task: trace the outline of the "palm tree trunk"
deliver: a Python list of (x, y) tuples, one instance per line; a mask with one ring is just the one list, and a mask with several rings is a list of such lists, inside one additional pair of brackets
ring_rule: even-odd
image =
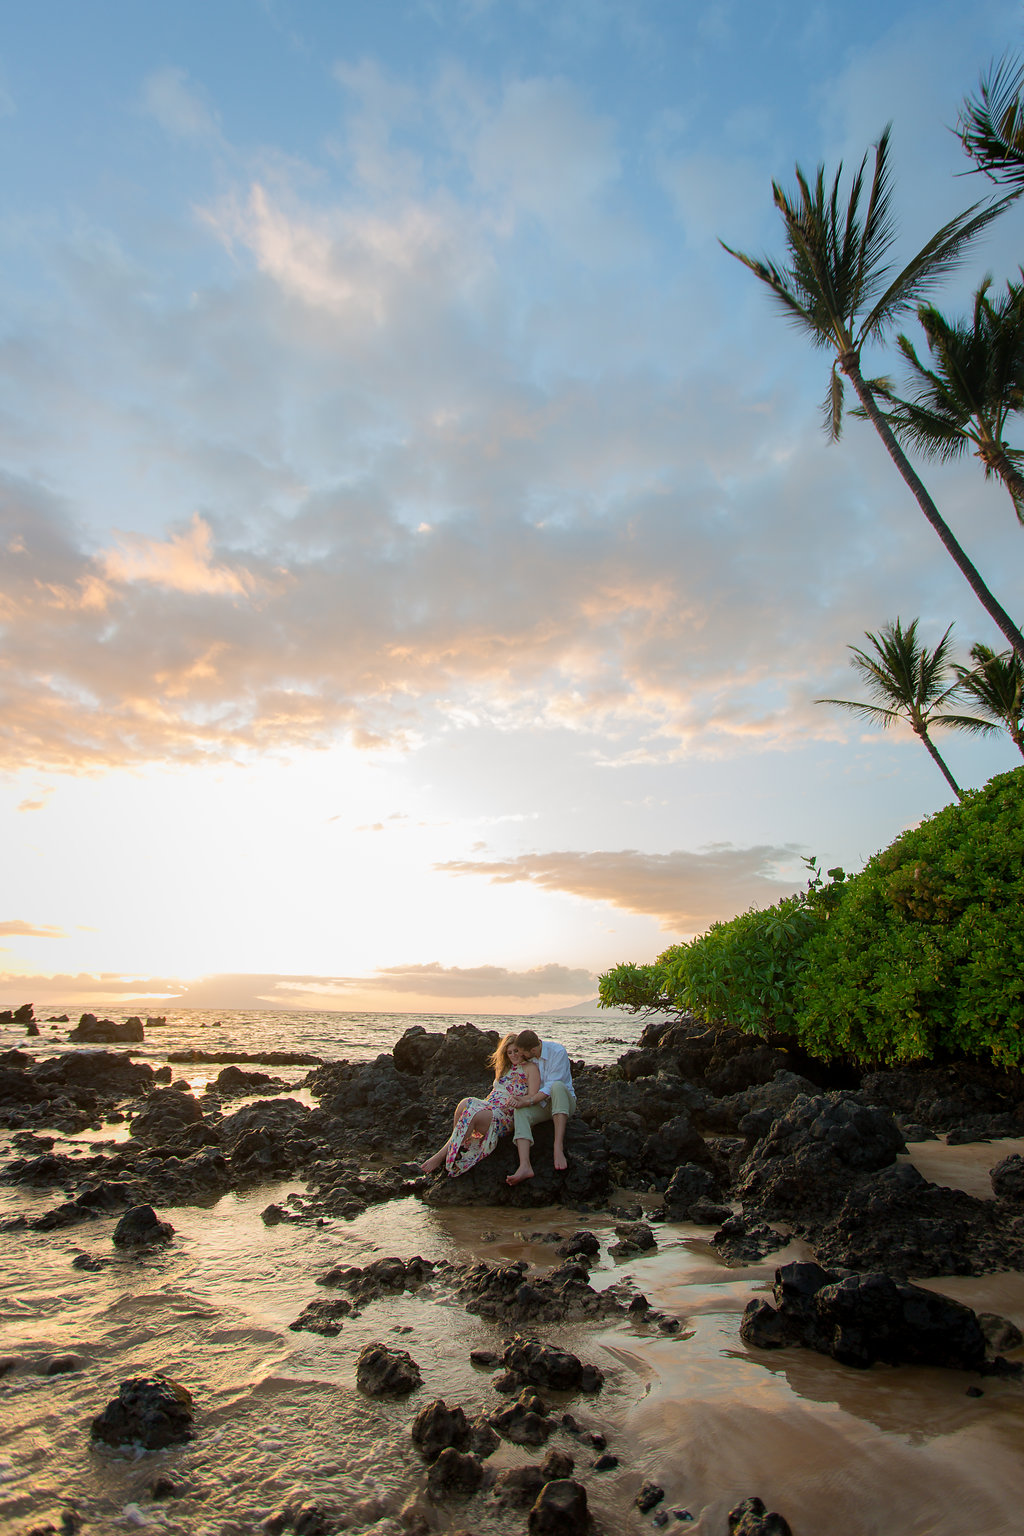
[(953, 777), (949, 769), (932, 741), (927, 729), (922, 726), (915, 725), (914, 729), (925, 746), (959, 800), (963, 800), (963, 793)]
[[(870, 421), (878, 433), (892, 460), (917, 501), (922, 511), (985, 609), (1009, 642), (1015, 653), (1024, 661), (1024, 636), (984, 583), (979, 573), (946, 524), (925, 487), (917, 475), (879, 409), (872, 393), (861, 373), (858, 352), (850, 351), (840, 355), (840, 367), (850, 380)], [(941, 761), (934, 753), (948, 779), (953, 782)]]

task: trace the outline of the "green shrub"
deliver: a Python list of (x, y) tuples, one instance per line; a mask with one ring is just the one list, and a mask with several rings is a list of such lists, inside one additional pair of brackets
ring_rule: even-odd
[(962, 1054), (992, 1058), (999, 1065), (1016, 1065), (1024, 1058), (1024, 768), (999, 776), (901, 836), (848, 882), (828, 921), (815, 927), (802, 951), (799, 977), (792, 998), (799, 1038), (807, 1050), (824, 1059), (847, 1053), (863, 1062), (897, 1062)]
[(715, 923), (704, 935), (676, 948), (671, 958), (663, 957), (667, 991), (696, 1014), (707, 1019), (722, 1018), (745, 1030), (769, 1034), (780, 1020), (792, 1012), (794, 989), (803, 965), (802, 953), (810, 936), (821, 920), (806, 892), (799, 893), (763, 910), (750, 910), (729, 921)]
[(602, 1006), (623, 1008), (642, 1015), (654, 1011), (678, 1011), (679, 1005), (668, 995), (662, 955), (654, 964), (642, 965), (627, 961), (611, 969), (599, 978), (599, 998)]
[(728, 921), (716, 922), (703, 936), (670, 947), (651, 965), (621, 964), (600, 978), (599, 991), (602, 1003), (646, 1013), (655, 1009), (690, 1012), (707, 1019), (724, 1018), (734, 1025), (753, 1032), (771, 1032), (780, 1021), (790, 1029), (794, 990), (802, 965), (802, 952), (812, 932), (834, 907), (845, 879), (842, 869), (828, 870), (828, 884), (822, 877), (814, 859), (805, 860), (812, 874), (808, 889), (763, 910), (752, 909)]

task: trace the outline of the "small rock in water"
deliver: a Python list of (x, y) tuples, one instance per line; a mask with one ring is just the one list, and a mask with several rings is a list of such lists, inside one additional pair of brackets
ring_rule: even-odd
[(113, 1244), (120, 1247), (133, 1247), (170, 1242), (174, 1229), (170, 1223), (160, 1220), (151, 1205), (142, 1205), (129, 1208), (119, 1220), (112, 1235)]
[(729, 1536), (792, 1536), (790, 1526), (783, 1516), (775, 1512), (768, 1512), (762, 1500), (755, 1496), (746, 1499), (729, 1511), (728, 1518)]
[(172, 1479), (165, 1474), (160, 1474), (150, 1485), (150, 1496), (153, 1501), (158, 1501), (176, 1496), (178, 1490)]
[(92, 1422), (91, 1437), (113, 1445), (137, 1443), (147, 1449), (156, 1449), (191, 1439), (193, 1434), (192, 1396), (182, 1385), (158, 1373), (152, 1377), (131, 1379), (121, 1384), (118, 1395)]
[(603, 1453), (594, 1460), (593, 1465), (594, 1470), (601, 1472), (615, 1469), (619, 1464), (619, 1458), (615, 1455), (611, 1453)]
[(383, 1397), (395, 1397), (407, 1395), (422, 1384), (422, 1377), (418, 1365), (406, 1351), (389, 1349), (384, 1343), (375, 1342), (365, 1345), (357, 1360), (356, 1377), (358, 1387), (370, 1396)]
[(83, 1362), (77, 1355), (70, 1353), (53, 1356), (46, 1365), (44, 1374), (48, 1376), (71, 1373), (82, 1369)]
[(664, 1489), (651, 1480), (645, 1480), (637, 1494), (634, 1501), (641, 1513), (647, 1513), (664, 1499)]
[(110, 1261), (80, 1251), (72, 1260), (72, 1267), (78, 1270), (92, 1272), (102, 1269)]

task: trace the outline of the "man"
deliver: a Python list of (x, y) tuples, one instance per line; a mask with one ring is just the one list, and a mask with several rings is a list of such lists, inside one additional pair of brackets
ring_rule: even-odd
[(555, 1041), (541, 1040), (534, 1030), (526, 1029), (517, 1035), (515, 1042), (525, 1058), (537, 1060), (540, 1071), (540, 1089), (533, 1097), (521, 1097), (514, 1101), (514, 1137), (519, 1155), (519, 1165), (515, 1173), (508, 1176), (507, 1183), (513, 1186), (534, 1176), (531, 1160), (531, 1148), (533, 1144), (532, 1126), (551, 1118), (554, 1130), (553, 1164), (556, 1171), (565, 1171), (567, 1164), (564, 1148), (564, 1140), (567, 1121), (576, 1108), (569, 1057), (564, 1047)]

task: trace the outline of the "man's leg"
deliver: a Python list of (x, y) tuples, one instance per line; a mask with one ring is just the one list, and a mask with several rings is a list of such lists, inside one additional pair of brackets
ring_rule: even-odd
[(568, 1118), (575, 1110), (576, 1106), (574, 1097), (562, 1083), (558, 1082), (552, 1084), (550, 1105), (554, 1132), (553, 1147), (553, 1165), (556, 1171), (564, 1171), (567, 1167), (567, 1161), (564, 1150), (564, 1140)]
[(519, 1157), (519, 1164), (517, 1170), (507, 1177), (506, 1183), (513, 1186), (534, 1176), (534, 1172), (531, 1161), (531, 1151), (533, 1143), (532, 1126), (550, 1115), (550, 1105), (546, 1104), (534, 1105), (515, 1110), (513, 1133)]

